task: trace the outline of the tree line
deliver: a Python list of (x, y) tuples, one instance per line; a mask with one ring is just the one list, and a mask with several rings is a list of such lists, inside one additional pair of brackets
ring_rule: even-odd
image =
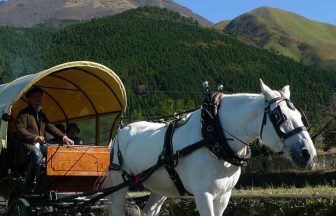
[[(319, 95), (313, 95), (293, 94), (293, 100), (299, 104), (308, 114), (309, 118), (316, 119), (323, 115), (321, 110), (330, 99), (329, 93), (335, 91), (336, 83), (336, 72), (306, 66), (286, 57), (276, 55), (263, 49), (246, 45), (226, 34), (209, 28), (200, 27), (196, 22), (189, 18), (182, 17), (177, 13), (165, 9), (153, 8), (140, 8), (113, 16), (76, 24), (59, 29), (41, 28), (24, 28), (0, 27), (0, 79), (2, 83), (7, 82), (23, 75), (37, 72), (68, 61), (85, 60), (98, 62), (109, 67), (117, 73), (124, 83), (127, 91), (129, 104), (127, 115), (128, 119), (140, 119), (145, 117), (169, 114), (198, 106), (203, 100), (203, 94), (192, 94), (191, 92), (203, 90), (201, 83), (205, 80), (209, 80), (214, 86), (219, 83), (223, 84), (226, 92), (260, 92), (258, 78), (261, 78), (274, 89), (279, 89), (288, 84), (291, 85), (292, 92), (303, 93), (319, 92)], [(184, 93), (170, 93), (175, 91)], [(154, 93), (150, 91), (162, 91)]]

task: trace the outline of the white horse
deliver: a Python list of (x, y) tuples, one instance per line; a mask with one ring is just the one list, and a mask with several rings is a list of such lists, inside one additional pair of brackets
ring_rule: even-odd
[[(221, 216), (228, 204), (232, 189), (236, 185), (241, 173), (241, 168), (218, 159), (207, 148), (203, 147), (180, 159), (176, 170), (186, 190), (193, 194), (200, 216)], [(250, 143), (260, 137), (260, 132), (264, 114), (266, 102), (278, 97), (290, 98), (289, 86), (285, 86), (281, 91), (273, 91), (260, 80), (262, 94), (242, 94), (224, 95), (221, 99), (219, 112), (220, 124), (229, 132), (245, 142)], [(119, 142), (120, 150), (124, 160), (122, 169), (131, 174), (138, 174), (157, 163), (160, 154), (163, 148), (166, 124), (146, 122), (137, 122), (128, 125), (121, 130), (113, 142)], [(262, 134), (262, 143), (275, 152), (284, 152), (284, 155), (291, 159), (294, 164), (300, 167), (307, 167), (312, 166), (316, 151), (308, 131), (300, 131), (286, 139), (281, 139), (267, 116), (268, 123), (264, 126)], [(178, 191), (164, 168), (160, 168), (147, 180), (142, 184), (151, 191), (151, 195), (144, 209), (145, 214), (152, 216), (159, 215), (161, 207), (167, 197), (180, 198)], [(202, 139), (201, 128), (201, 109), (193, 112), (191, 118), (185, 125), (176, 129), (173, 138), (174, 151), (179, 150)], [(303, 125), (301, 113), (296, 109), (290, 109), (283, 99), (270, 104), (270, 110), (280, 107), (287, 120), (279, 126), (282, 132), (289, 132)], [(111, 195), (112, 204), (108, 210), (110, 215), (117, 216), (124, 216), (124, 201), (129, 188), (125, 188)], [(124, 182), (120, 172), (111, 170), (104, 186), (114, 186)], [(228, 142), (230, 146), (235, 152), (242, 152), (246, 146), (239, 141), (223, 131), (227, 138), (234, 138)], [(118, 164), (118, 157), (115, 150), (113, 162)]]

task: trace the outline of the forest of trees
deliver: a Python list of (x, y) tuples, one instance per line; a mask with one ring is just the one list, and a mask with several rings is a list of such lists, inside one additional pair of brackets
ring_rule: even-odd
[(151, 8), (140, 8), (110, 17), (85, 22), (58, 29), (46, 28), (24, 28), (0, 27), (0, 77), (1, 83), (7, 82), (25, 74), (35, 73), (61, 63), (78, 60), (88, 60), (97, 62), (108, 66), (118, 74), (126, 86), (129, 104), (127, 116), (130, 119), (169, 114), (199, 105), (203, 98), (201, 85), (204, 80), (209, 80), (214, 86), (218, 83), (222, 83), (227, 92), (259, 92), (259, 78), (261, 78), (270, 86), (277, 89), (289, 84), (293, 93), (293, 100), (306, 110), (310, 118), (315, 119), (322, 115), (322, 107), (329, 103), (330, 93), (335, 91), (336, 85), (336, 72), (310, 67), (296, 62), (289, 58), (273, 54), (265, 50), (246, 45), (225, 34), (209, 28), (203, 28), (189, 18), (182, 17), (178, 14), (165, 9)]

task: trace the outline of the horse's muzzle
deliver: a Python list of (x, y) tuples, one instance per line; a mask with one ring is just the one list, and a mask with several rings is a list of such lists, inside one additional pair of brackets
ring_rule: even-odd
[(293, 145), (293, 146), (290, 150), (290, 155), (292, 160), (294, 164), (295, 165), (300, 168), (309, 168), (313, 167), (315, 158), (316, 158), (316, 151), (310, 147), (309, 143), (304, 141), (300, 141), (298, 145)]

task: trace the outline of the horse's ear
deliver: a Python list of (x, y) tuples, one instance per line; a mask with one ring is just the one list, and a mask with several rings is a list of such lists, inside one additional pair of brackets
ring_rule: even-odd
[(264, 95), (266, 99), (266, 100), (270, 100), (274, 98), (274, 96), (273, 92), (268, 86), (264, 84), (264, 83), (260, 78), (260, 83), (262, 95), (263, 93)]
[(290, 99), (290, 86), (289, 85), (285, 85), (287, 86), (283, 87), (281, 91), (283, 95), (284, 96), (288, 99)]

